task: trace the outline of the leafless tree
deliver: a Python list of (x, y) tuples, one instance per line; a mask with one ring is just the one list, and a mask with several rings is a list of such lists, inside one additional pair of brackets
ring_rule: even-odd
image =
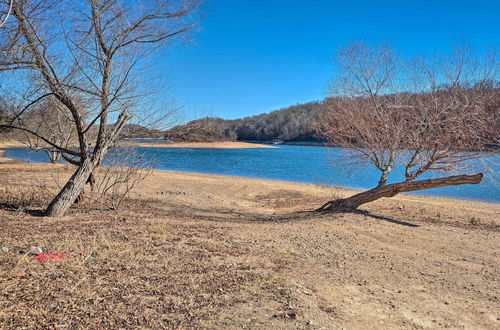
[(153, 159), (149, 157), (145, 157), (135, 150), (127, 147), (121, 147), (113, 150), (106, 161), (106, 166), (101, 167), (99, 172), (96, 176), (96, 181), (92, 190), (91, 198), (104, 206), (113, 210), (118, 210), (133, 188), (146, 179), (147, 176), (151, 174), (154, 163)]
[[(341, 51), (338, 59), (339, 67), (338, 75), (332, 86), (334, 97), (328, 100), (329, 109), (318, 122), (319, 131), (329, 144), (346, 148), (346, 157), (353, 163), (370, 163), (380, 174), (377, 187), (348, 198), (330, 201), (321, 206), (320, 211), (336, 211), (355, 210), (361, 205), (385, 197), (392, 197), (399, 193), (452, 185), (481, 183), (483, 173), (448, 176), (424, 180), (417, 180), (423, 173), (431, 171), (441, 172), (461, 169), (469, 160), (483, 157), (486, 144), (498, 142), (498, 96), (500, 91), (498, 83), (498, 63), (494, 55), (476, 56), (473, 51), (465, 47), (458, 47), (452, 55), (435, 57), (431, 60), (415, 59), (408, 61), (400, 60), (388, 46), (384, 45), (371, 48), (362, 43), (356, 43)], [(387, 184), (387, 180), (396, 166), (404, 167), (404, 175), (399, 183)]]
[(4, 16), (0, 16), (0, 27), (1, 27), (5, 24), (9, 17), (11, 13), (13, 5), (13, 0), (9, 0), (8, 3), (8, 9)]
[(0, 70), (3, 74), (1, 82), (4, 93), (9, 92), (9, 97), (20, 101), (14, 118), (21, 118), (28, 109), (50, 97), (55, 99), (70, 115), (77, 139), (76, 148), (68, 148), (16, 122), (9, 123), (3, 128), (16, 129), (29, 133), (60, 152), (67, 161), (77, 166), (75, 173), (49, 205), (46, 211), (47, 216), (63, 216), (79, 195), (92, 173), (101, 163), (104, 156), (116, 140), (126, 123), (133, 118), (147, 118), (162, 109), (147, 107), (145, 102), (152, 94), (153, 86), (144, 72), (148, 72), (148, 60), (171, 41), (191, 30), (195, 21), (195, 10), (199, 3), (195, 0), (147, 0), (141, 1), (95, 0), (76, 1), (60, 0), (14, 0), (10, 19), (0, 29)]
[(37, 134), (33, 134), (20, 130), (20, 133), (24, 135), (20, 140), (23, 141), (28, 148), (36, 150), (44, 150), (48, 156), (51, 163), (56, 163), (60, 160), (62, 153), (56, 148), (43, 141), (37, 136), (42, 136), (53, 144), (68, 149), (77, 145), (77, 136), (71, 115), (67, 108), (61, 105), (59, 101), (53, 97), (48, 97), (36, 104), (20, 118), (18, 118), (10, 123), (29, 129)]

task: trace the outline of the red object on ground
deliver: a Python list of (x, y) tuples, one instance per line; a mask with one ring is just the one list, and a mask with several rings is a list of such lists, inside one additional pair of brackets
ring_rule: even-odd
[(34, 258), (36, 260), (40, 262), (46, 262), (56, 260), (62, 260), (66, 259), (69, 255), (65, 252), (59, 252), (49, 251), (48, 253), (42, 252), (37, 254)]

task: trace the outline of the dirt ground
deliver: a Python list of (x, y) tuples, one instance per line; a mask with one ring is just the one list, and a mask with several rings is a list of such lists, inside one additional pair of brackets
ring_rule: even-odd
[[(119, 211), (106, 210), (87, 202), (74, 207), (68, 216), (59, 219), (39, 217), (40, 212), (52, 196), (48, 193), (69, 176), (70, 171), (62, 166), (27, 164), (0, 164), (0, 246), (8, 248), (8, 252), (0, 252), (0, 328), (169, 328), (336, 329), (444, 328), (491, 329), (500, 328), (499, 288), (500, 204), (406, 195), (374, 202), (362, 208), (367, 213), (321, 214), (310, 211), (329, 199), (349, 195), (352, 191), (312, 185), (211, 175), (156, 171), (143, 182)], [(69, 253), (67, 260), (41, 264), (29, 252), (30, 246)]]

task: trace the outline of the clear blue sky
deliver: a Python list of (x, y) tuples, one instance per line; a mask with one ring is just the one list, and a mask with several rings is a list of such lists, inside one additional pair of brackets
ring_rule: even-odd
[(271, 111), (289, 105), (323, 99), (326, 95), (327, 86), (333, 75), (333, 58), (337, 50), (352, 41), (364, 40), (369, 43), (387, 41), (403, 54), (425, 54), (447, 50), (456, 40), (465, 39), (477, 48), (489, 46), (498, 48), (500, 44), (500, 1), (488, 0), (461, 1), (419, 0), (410, 1), (328, 0), (207, 0), (202, 12), (199, 30), (193, 36), (193, 40), (186, 45), (171, 48), (164, 63), (170, 84), (169, 94), (174, 97), (177, 103), (183, 105), (187, 120), (209, 115), (230, 119)]

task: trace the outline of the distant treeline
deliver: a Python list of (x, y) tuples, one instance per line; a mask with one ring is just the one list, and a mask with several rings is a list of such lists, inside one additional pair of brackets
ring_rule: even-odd
[[(341, 99), (333, 97), (320, 102), (313, 102), (295, 105), (268, 113), (234, 120), (226, 120), (218, 118), (205, 118), (192, 121), (174, 128), (166, 132), (165, 138), (169, 140), (200, 142), (247, 140), (261, 141), (280, 140), (287, 142), (298, 141), (324, 141), (322, 132), (316, 131), (324, 115), (328, 116), (330, 107)], [(493, 97), (485, 107), (485, 111), (491, 115), (491, 131), (482, 133), (489, 135), (485, 138), (490, 141), (488, 148), (494, 150), (499, 150), (500, 118), (500, 88), (492, 89)], [(386, 97), (410, 97), (418, 99), (423, 103), (428, 97), (428, 93), (407, 94), (403, 93)]]
[(324, 102), (312, 102), (304, 104), (300, 104), (277, 110), (267, 114), (262, 114), (234, 120), (226, 120), (218, 118), (205, 118), (192, 121), (184, 125), (178, 126), (168, 131), (165, 137), (170, 140), (181, 141), (190, 141), (205, 142), (227, 140), (244, 140), (267, 141), (273, 140), (294, 141), (320, 141), (314, 130), (314, 123), (322, 112), (326, 110), (326, 106)]

